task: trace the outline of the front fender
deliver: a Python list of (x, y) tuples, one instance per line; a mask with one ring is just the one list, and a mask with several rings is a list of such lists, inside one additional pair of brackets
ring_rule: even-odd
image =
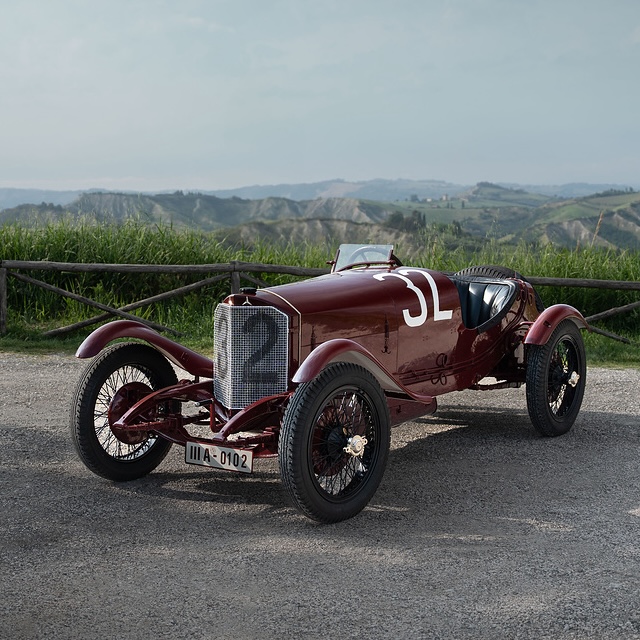
[(297, 384), (309, 382), (319, 375), (324, 368), (333, 362), (348, 362), (360, 365), (369, 371), (377, 379), (383, 390), (402, 394), (415, 401), (433, 407), (432, 411), (435, 411), (435, 398), (410, 391), (398, 381), (385, 368), (368, 350), (361, 345), (349, 339), (334, 339), (323, 343), (316, 348), (311, 353), (304, 361), (293, 377), (292, 382)]
[(384, 388), (392, 388), (399, 391), (398, 385), (392, 377), (368, 350), (361, 345), (349, 339), (334, 339), (323, 343), (313, 350), (296, 372), (292, 379), (294, 383), (302, 383), (311, 381), (329, 364), (336, 361), (349, 362), (361, 365), (372, 372)]
[(163, 336), (154, 330), (138, 322), (127, 320), (116, 320), (100, 327), (91, 333), (82, 343), (75, 354), (77, 358), (90, 358), (96, 356), (107, 345), (114, 340), (121, 338), (132, 338), (144, 340), (163, 354), (173, 363), (192, 375), (213, 378), (213, 361)]
[(590, 330), (588, 323), (580, 312), (570, 305), (562, 304), (557, 304), (545, 309), (535, 321), (528, 331), (524, 341), (525, 344), (542, 345), (546, 344), (555, 328), (564, 320), (568, 319), (574, 322), (578, 328)]

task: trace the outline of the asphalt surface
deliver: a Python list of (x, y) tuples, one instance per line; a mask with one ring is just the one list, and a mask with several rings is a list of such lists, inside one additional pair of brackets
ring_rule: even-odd
[(331, 526), (313, 524), (290, 506), (281, 487), (276, 461), (258, 461), (252, 477), (184, 465), (182, 448), (174, 447), (160, 468), (144, 479), (118, 485), (92, 475), (75, 456), (68, 433), (69, 404), (83, 365), (72, 357), (0, 354), (0, 638), (137, 638), (323, 638), (640, 638), (640, 482), (638, 470), (640, 447), (640, 371), (589, 369), (584, 408), (570, 434), (549, 440), (535, 435), (528, 418), (524, 390), (457, 393), (441, 398), (438, 414), (395, 428), (386, 475), (370, 506), (354, 519)]

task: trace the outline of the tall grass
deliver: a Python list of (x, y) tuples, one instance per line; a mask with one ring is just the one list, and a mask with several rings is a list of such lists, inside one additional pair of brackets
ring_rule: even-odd
[[(175, 229), (170, 225), (149, 225), (140, 220), (133, 219), (121, 224), (99, 224), (89, 218), (78, 221), (67, 220), (31, 227), (16, 224), (0, 226), (0, 258), (7, 260), (51, 261), (62, 262), (137, 264), (210, 264), (227, 263), (234, 260), (278, 264), (325, 266), (327, 256), (319, 248), (309, 245), (273, 247), (260, 243), (250, 249), (242, 246), (229, 246), (211, 234), (194, 230)], [(175, 274), (67, 273), (55, 271), (32, 270), (27, 275), (110, 306), (117, 307), (202, 279), (202, 274)], [(70, 323), (95, 315), (96, 311), (79, 302), (10, 278), (8, 286), (9, 329), (16, 331), (34, 327), (45, 329)], [(228, 282), (222, 281), (185, 296), (136, 311), (137, 315), (186, 332), (198, 334), (208, 330), (213, 306), (230, 292)], [(292, 279), (283, 274), (253, 274), (274, 285)]]
[[(96, 263), (171, 264), (214, 264), (239, 260), (249, 262), (324, 267), (335, 247), (328, 252), (326, 246), (284, 244), (275, 246), (260, 242), (250, 247), (230, 246), (211, 233), (174, 228), (170, 225), (152, 225), (136, 219), (121, 223), (98, 224), (90, 218), (28, 227), (13, 224), (0, 227), (0, 259)], [(640, 252), (588, 248), (566, 249), (550, 246), (538, 247), (523, 243), (514, 247), (488, 241), (479, 249), (452, 248), (435, 235), (426, 239), (423, 250), (411, 263), (433, 269), (454, 272), (471, 265), (498, 264), (512, 268), (527, 276), (625, 280), (640, 281)], [(29, 275), (111, 306), (121, 306), (200, 279), (200, 275), (89, 273), (68, 273), (33, 271)], [(68, 324), (95, 314), (93, 310), (82, 304), (10, 278), (8, 285), (9, 329), (15, 334), (26, 333), (31, 327), (48, 328)], [(190, 336), (211, 336), (211, 318), (215, 304), (230, 292), (228, 283), (224, 281), (194, 293), (135, 312), (141, 316), (180, 330)], [(639, 293), (578, 288), (542, 287), (540, 292), (546, 305), (562, 302), (571, 304), (588, 315), (637, 300)], [(637, 335), (639, 311), (610, 320), (607, 328)], [(292, 280), (290, 276), (264, 273), (256, 275), (272, 285)], [(396, 251), (402, 260), (402, 247)]]

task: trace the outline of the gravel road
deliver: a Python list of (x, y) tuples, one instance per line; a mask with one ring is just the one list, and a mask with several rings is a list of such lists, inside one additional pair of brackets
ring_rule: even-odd
[(554, 439), (539, 438), (531, 429), (523, 389), (486, 393), (462, 392), (441, 398), (439, 413), (394, 429), (388, 471), (370, 506), (353, 520), (329, 526), (314, 524), (288, 506), (274, 461), (257, 461), (254, 476), (244, 476), (183, 465), (183, 449), (176, 446), (156, 472), (132, 483), (114, 484), (92, 475), (76, 458), (68, 434), (68, 407), (83, 364), (69, 355), (31, 356), (0, 353), (1, 378), (0, 417), (0, 638), (139, 638), (320, 638), (493, 638), (640, 638), (640, 481), (638, 477), (640, 382), (639, 370), (589, 369), (584, 408), (570, 434)]

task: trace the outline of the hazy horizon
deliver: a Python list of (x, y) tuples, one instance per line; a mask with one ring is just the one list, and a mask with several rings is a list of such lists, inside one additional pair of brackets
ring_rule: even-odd
[(512, 183), (488, 180), (483, 180), (471, 184), (453, 182), (449, 180), (392, 178), (374, 178), (370, 180), (351, 181), (341, 178), (332, 179), (297, 183), (284, 182), (269, 184), (245, 184), (234, 187), (215, 189), (194, 188), (188, 189), (183, 189), (171, 187), (158, 189), (112, 188), (102, 187), (98, 185), (85, 188), (29, 187), (0, 186), (0, 192), (18, 191), (52, 192), (71, 193), (96, 191), (112, 192), (151, 193), (170, 193), (178, 191), (189, 193), (222, 192), (227, 191), (231, 192), (249, 189), (307, 186), (326, 183), (343, 182), (347, 184), (362, 185), (379, 182), (439, 183), (457, 188), (470, 188), (475, 186), (480, 182), (485, 182), (508, 188), (524, 188), (528, 187), (537, 188), (568, 187), (572, 185), (580, 186), (581, 185), (606, 188), (611, 187), (624, 189), (629, 188), (640, 190), (640, 180), (635, 183), (607, 182), (585, 182), (551, 183), (539, 184), (530, 182), (522, 183)]

